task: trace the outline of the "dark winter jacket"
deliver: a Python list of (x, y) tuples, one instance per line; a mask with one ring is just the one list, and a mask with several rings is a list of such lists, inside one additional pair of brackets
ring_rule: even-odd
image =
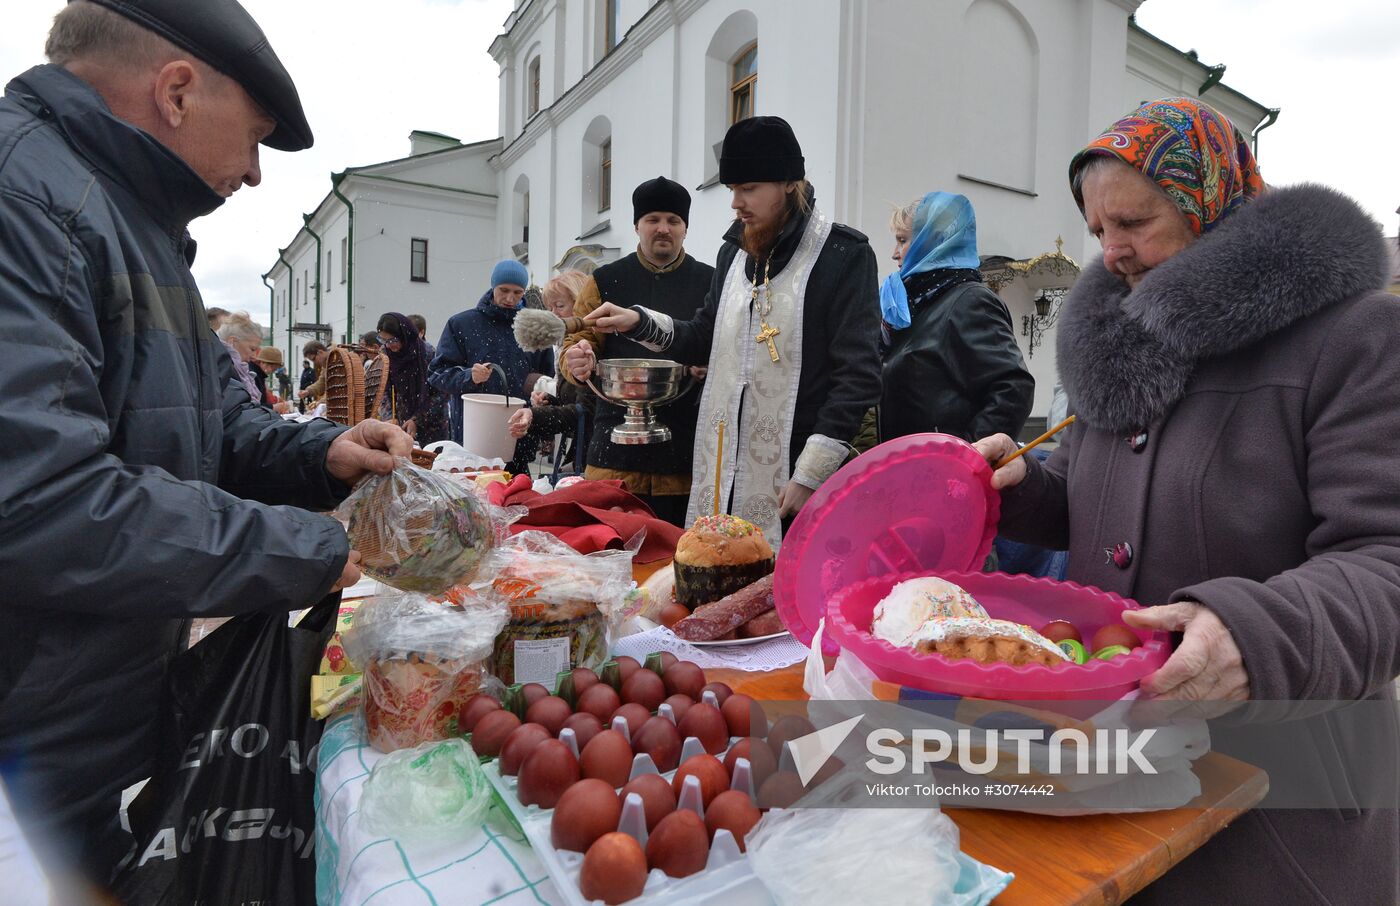
[(76, 830), (86, 845), (115, 819), (120, 789), (149, 774), (158, 701), (168, 660), (185, 647), (184, 618), (303, 607), (321, 598), (340, 574), (349, 551), (344, 531), (334, 519), (291, 507), (329, 509), (350, 490), (325, 472), (326, 447), (343, 429), (323, 420), (297, 426), (251, 402), (208, 323), (189, 265), (195, 251), (185, 225), (222, 201), (190, 168), (147, 134), (116, 119), (93, 88), (59, 67), (40, 66), (11, 81), (0, 104), (0, 529), (0, 573), (6, 577), (5, 601), (0, 606), (0, 770), (22, 821), (40, 836)]
[[(1016, 438), (1031, 410), (1035, 381), (1027, 369), (1016, 342), (1011, 317), (1001, 299), (981, 282), (964, 282), (914, 306), (911, 326), (893, 333), (882, 371), (882, 397), (879, 412), (881, 441), (915, 433), (938, 432), (954, 435), (970, 441), (1000, 432)], [(906, 281), (911, 300), (917, 297), (918, 274)]]
[[(867, 410), (878, 401), (880, 390), (879, 332), (880, 316), (875, 258), (865, 235), (847, 225), (835, 223), (811, 270), (803, 307), (802, 362), (790, 444), (790, 466), (794, 466), (811, 434), (819, 434), (845, 443), (855, 437)], [(674, 337), (665, 355), (684, 364), (707, 366), (725, 278), (740, 248), (743, 224), (736, 220), (725, 234), (705, 304), (690, 321), (674, 321)], [(792, 258), (808, 221), (805, 215), (791, 218), (780, 234), (772, 256), (770, 277), (776, 277)], [(643, 321), (630, 336), (646, 336), (651, 331), (650, 320), (643, 311)], [(753, 257), (748, 258), (746, 275), (753, 280)]]
[[(462, 441), (462, 409), (461, 394), (473, 393), (501, 394), (528, 400), (532, 387), (525, 385), (530, 374), (551, 376), (555, 373), (550, 349), (529, 353), (522, 351), (513, 335), (513, 323), (516, 311), (504, 309), (492, 303), (492, 293), (489, 289), (481, 298), (475, 308), (459, 313), (448, 320), (429, 368), (429, 383), (449, 397), (453, 440)], [(485, 384), (475, 384), (472, 380), (472, 365), (481, 363), (497, 364), (506, 374), (506, 384), (495, 370)], [(538, 441), (527, 436), (517, 444), (516, 457), (517, 465), (533, 457)]]
[(557, 393), (545, 406), (532, 406), (532, 421), (529, 434), (543, 440), (559, 434), (562, 438), (560, 450), (556, 452), (555, 460), (565, 471), (582, 475), (581, 464), (575, 462), (576, 455), (587, 449), (594, 417), (593, 396), (592, 392), (565, 381), (558, 381)]
[[(1255, 701), (1394, 699), (1392, 682), (1400, 670), (1400, 473), (1394, 443), (1400, 435), (1400, 361), (1393, 348), (1400, 331), (1400, 299), (1382, 292), (1389, 264), (1379, 229), (1352, 201), (1326, 188), (1306, 186), (1268, 191), (1146, 276), (1134, 291), (1097, 262), (1087, 268), (1064, 305), (1058, 336), (1060, 369), (1077, 422), (1044, 467), (1028, 459), (1028, 479), (1002, 497), (1001, 532), (1017, 540), (1070, 551), (1068, 579), (1132, 597), (1147, 606), (1189, 599), (1203, 604), (1224, 621), (1240, 651)], [(1400, 801), (1385, 809), (1256, 810), (1247, 813), (1145, 891), (1144, 903), (1400, 903)], [(1340, 790), (1396, 781), (1398, 728), (1392, 711), (1361, 739), (1339, 737), (1325, 716), (1309, 721), (1313, 752), (1298, 752), (1298, 730), (1254, 724), (1246, 728), (1254, 742), (1329, 768), (1319, 781)], [(1351, 776), (1337, 755), (1369, 746), (1369, 770), (1390, 773), (1389, 778)], [(1229, 734), (1213, 739), (1215, 749), (1232, 752)], [(1105, 556), (1126, 541), (1130, 556)]]

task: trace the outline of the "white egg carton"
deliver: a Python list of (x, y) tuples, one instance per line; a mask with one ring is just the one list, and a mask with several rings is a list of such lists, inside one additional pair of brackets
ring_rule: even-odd
[[(628, 901), (629, 906), (718, 903), (728, 906), (772, 906), (772, 897), (753, 872), (749, 860), (728, 830), (720, 829), (711, 844), (706, 869), (686, 878), (673, 878), (658, 869), (650, 869), (641, 897)], [(495, 786), (542, 861), (567, 906), (595, 906), (603, 901), (585, 899), (579, 888), (579, 878), (585, 854), (556, 849), (551, 842), (552, 809), (521, 805), (517, 795), (517, 777), (501, 775), (499, 758), (483, 766), (488, 780)], [(634, 837), (645, 849), (647, 834), (642, 799), (633, 792), (625, 801), (617, 829)], [(691, 776), (685, 780), (676, 808), (688, 808), (704, 818), (700, 778)], [(648, 754), (636, 754), (628, 780), (647, 774), (659, 774), (672, 781), (676, 771), (661, 773)], [(737, 759), (731, 786), (755, 795), (748, 759)], [(684, 740), (679, 763), (706, 751), (698, 738), (689, 737)], [(573, 730), (564, 729), (558, 737), (578, 756), (579, 750)], [(631, 740), (625, 717), (615, 718), (610, 726)], [(669, 705), (662, 704), (657, 714), (676, 721)], [(715, 704), (713, 692), (705, 692), (703, 700)], [(730, 738), (731, 747), (738, 738)]]

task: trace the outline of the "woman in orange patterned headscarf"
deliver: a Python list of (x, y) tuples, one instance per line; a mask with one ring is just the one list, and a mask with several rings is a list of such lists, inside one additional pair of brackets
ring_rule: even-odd
[(1071, 187), (1077, 203), (1083, 211), (1082, 183), (1095, 157), (1118, 158), (1158, 185), (1184, 214), (1195, 235), (1200, 235), (1265, 188), (1255, 160), (1244, 135), (1223, 116), (1199, 101), (1185, 98), (1171, 98), (1150, 102), (1115, 123), (1074, 157), (1070, 164)]
[[(1392, 346), (1400, 331), (1400, 302), (1386, 293), (1388, 250), (1379, 228), (1354, 201), (1320, 185), (1265, 189), (1246, 141), (1226, 118), (1195, 100), (1169, 99), (1145, 104), (1076, 154), (1070, 172), (1074, 196), (1105, 255), (1087, 265), (1060, 311), (1057, 342), (1060, 371), (1077, 421), (1045, 464), (1024, 456), (993, 473), (992, 485), (1002, 490), (1000, 529), (1011, 540), (1070, 552), (1066, 579), (1122, 594), (1147, 605), (1122, 617), (1134, 630), (1180, 633), (1177, 648), (1163, 666), (1140, 680), (1143, 697), (1185, 700), (1213, 714), (1257, 700), (1275, 704), (1307, 698), (1311, 717), (1263, 720), (1247, 707), (1231, 714), (1234, 729), (1213, 728), (1212, 747), (1264, 768), (1275, 779), (1281, 807), (1251, 810), (1134, 898), (1134, 902), (1400, 903), (1400, 801), (1393, 773), (1400, 757), (1392, 680), (1400, 671), (1400, 480), (1393, 445), (1400, 432), (1400, 360)], [(1365, 727), (1333, 728), (1335, 702), (1377, 701)], [(976, 444), (993, 465), (1017, 447), (999, 434)]]

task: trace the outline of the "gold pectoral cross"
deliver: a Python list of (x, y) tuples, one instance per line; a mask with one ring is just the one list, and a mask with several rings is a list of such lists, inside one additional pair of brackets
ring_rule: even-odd
[(761, 329), (755, 338), (757, 343), (762, 344), (767, 344), (772, 362), (776, 363), (780, 361), (780, 355), (776, 345), (775, 338), (782, 332), (778, 328), (771, 326), (765, 321), (761, 323)]

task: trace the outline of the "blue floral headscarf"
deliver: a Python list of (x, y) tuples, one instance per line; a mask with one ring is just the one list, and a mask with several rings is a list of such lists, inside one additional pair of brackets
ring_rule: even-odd
[(975, 215), (970, 201), (965, 196), (942, 192), (931, 192), (924, 196), (917, 208), (912, 223), (913, 234), (899, 270), (887, 277), (881, 287), (881, 305), (883, 320), (895, 330), (907, 328), (911, 322), (909, 300), (904, 281), (913, 275), (940, 269), (978, 269), (980, 262), (977, 249)]

